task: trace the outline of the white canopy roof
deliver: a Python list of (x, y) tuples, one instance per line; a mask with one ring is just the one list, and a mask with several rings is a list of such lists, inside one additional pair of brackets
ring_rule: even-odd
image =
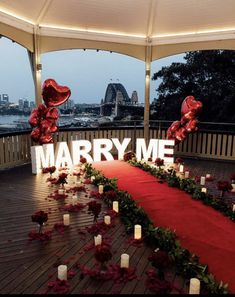
[[(123, 44), (130, 44), (142, 46), (151, 42), (151, 46), (156, 46), (202, 42), (220, 42), (224, 40), (234, 40), (235, 32), (235, 0), (0, 0), (0, 22), (30, 33), (37, 31), (40, 36), (49, 37), (55, 37), (88, 40), (103, 42), (113, 42)], [(42, 51), (55, 50), (52, 48), (43, 48)]]

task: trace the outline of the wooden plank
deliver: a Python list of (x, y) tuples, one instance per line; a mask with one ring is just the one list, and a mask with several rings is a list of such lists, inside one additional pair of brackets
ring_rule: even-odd
[(234, 161), (235, 158), (235, 135), (233, 135), (233, 144), (232, 157)]
[(206, 155), (207, 149), (207, 143), (208, 145), (207, 138), (207, 134), (206, 133), (202, 133), (202, 153), (201, 151), (202, 155)]
[(227, 157), (227, 144), (228, 138), (226, 134), (225, 134), (223, 135), (222, 136), (222, 157)]
[(232, 135), (228, 135), (227, 150), (227, 155), (230, 159), (232, 156)]
[(216, 134), (212, 134), (212, 143), (211, 154), (215, 156), (217, 151), (217, 135)]
[(217, 136), (217, 143), (216, 154), (217, 156), (221, 156), (222, 142), (222, 136), (223, 135), (219, 134)]

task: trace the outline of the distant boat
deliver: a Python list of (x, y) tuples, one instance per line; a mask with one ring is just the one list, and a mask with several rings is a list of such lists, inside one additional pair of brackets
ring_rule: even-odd
[(59, 117), (67, 117), (65, 118), (69, 117), (73, 117), (74, 115), (74, 113), (70, 113), (68, 114), (60, 114)]

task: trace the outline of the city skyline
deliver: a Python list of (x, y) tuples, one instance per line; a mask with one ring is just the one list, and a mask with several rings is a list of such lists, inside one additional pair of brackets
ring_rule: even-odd
[[(75, 50), (55, 51), (41, 55), (42, 71), (42, 82), (48, 78), (52, 78), (56, 80), (58, 84), (68, 86), (71, 90), (71, 98), (75, 104), (90, 103), (98, 104), (104, 98), (106, 89), (109, 83), (119, 82), (125, 87), (130, 98), (133, 91), (137, 91), (140, 103), (144, 102), (145, 63), (137, 59), (117, 53), (113, 53), (102, 51), (74, 49)], [(8, 94), (10, 102), (17, 103), (19, 99), (26, 99), (30, 101), (34, 100), (34, 86), (27, 51), (25, 48), (4, 37), (0, 39), (0, 60), (2, 71), (0, 82), (0, 93)], [(169, 65), (173, 62), (183, 62), (183, 54), (165, 58), (152, 63), (151, 75), (165, 66)], [(157, 81), (151, 81), (150, 96), (150, 103), (157, 95), (155, 90), (157, 87)]]

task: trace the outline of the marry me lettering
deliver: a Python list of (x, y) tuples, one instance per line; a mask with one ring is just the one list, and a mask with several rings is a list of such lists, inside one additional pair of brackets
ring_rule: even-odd
[[(35, 174), (40, 173), (43, 168), (54, 166), (57, 168), (67, 166), (69, 167), (80, 163), (80, 158), (82, 157), (86, 158), (87, 162), (90, 163), (102, 160), (102, 155), (109, 161), (114, 160), (112, 153), (110, 151), (115, 147), (117, 151), (119, 160), (122, 160), (126, 150), (132, 138), (125, 138), (121, 143), (118, 138), (112, 138), (110, 139), (94, 139), (92, 143), (87, 140), (72, 140), (68, 146), (67, 142), (57, 142), (55, 149), (53, 143), (34, 146), (31, 147), (32, 171)], [(153, 161), (157, 158), (163, 159), (165, 163), (173, 163), (173, 157), (175, 141), (173, 140), (150, 139), (148, 146), (147, 146), (144, 138), (138, 138), (136, 141), (136, 157), (138, 161), (143, 160), (147, 161), (151, 157)]]

